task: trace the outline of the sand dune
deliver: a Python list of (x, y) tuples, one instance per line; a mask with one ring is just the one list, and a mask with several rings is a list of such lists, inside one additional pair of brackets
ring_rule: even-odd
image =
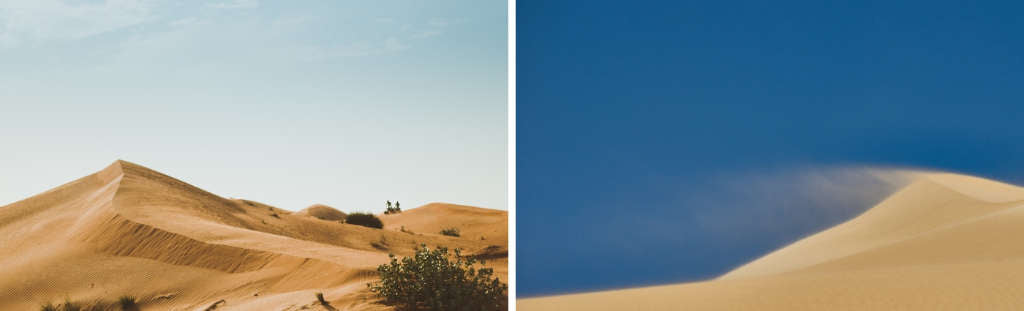
[(338, 210), (332, 207), (320, 204), (315, 204), (297, 212), (293, 215), (302, 216), (308, 216), (323, 220), (332, 221), (339, 221), (344, 220), (347, 215), (345, 213)]
[(385, 222), (385, 228), (398, 230), (402, 227), (415, 232), (432, 235), (439, 235), (442, 229), (455, 227), (459, 229), (461, 237), (467, 237), (482, 240), (507, 241), (507, 211), (482, 209), (477, 207), (442, 203), (432, 203), (397, 214), (385, 215), (381, 217)]
[[(200, 310), (222, 299), (217, 310), (274, 310), (325, 309), (315, 303), (314, 293), (321, 292), (338, 310), (388, 310), (367, 294), (365, 283), (376, 277), (375, 266), (387, 262), (387, 254), (410, 255), (417, 244), (442, 245), (479, 253), (507, 247), (507, 239), (451, 238), (430, 233), (414, 234), (397, 231), (387, 218), (385, 231), (325, 220), (338, 215), (317, 206), (295, 213), (245, 199), (226, 199), (160, 173), (129, 162), (118, 161), (101, 171), (0, 209), (0, 292), (0, 310), (36, 310), (42, 302), (69, 299), (82, 302), (110, 301), (122, 295), (134, 295), (143, 302), (144, 310)], [(412, 227), (445, 226), (454, 218), (467, 225), (467, 230), (506, 237), (507, 223), (506, 212), (460, 206), (431, 204), (423, 208), (427, 213), (413, 209), (397, 218)], [(507, 258), (489, 262), (503, 280), (507, 278)], [(478, 215), (486, 215), (486, 224), (470, 221)], [(417, 219), (419, 213), (430, 219)]]
[[(413, 234), (449, 240), (456, 240), (469, 239), (487, 245), (487, 247), (469, 250), (469, 254), (480, 256), (490, 265), (492, 265), (496, 273), (507, 276), (508, 238), (508, 215), (507, 211), (484, 209), (470, 206), (442, 203), (431, 203), (420, 207), (404, 211), (400, 213), (380, 216), (387, 230), (404, 230)], [(440, 235), (440, 231), (446, 228), (458, 228), (460, 233), (458, 238)]]
[(558, 296), (523, 299), (516, 302), (520, 310), (892, 310), (1015, 310), (1024, 305), (1024, 246), (1019, 239), (1024, 236), (1024, 188), (969, 176), (951, 174), (923, 173), (912, 183), (854, 219), (803, 239), (742, 266), (716, 279), (703, 282)]

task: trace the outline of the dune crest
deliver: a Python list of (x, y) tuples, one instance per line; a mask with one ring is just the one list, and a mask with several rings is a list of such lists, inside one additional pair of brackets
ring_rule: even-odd
[(717, 279), (701, 282), (518, 300), (521, 310), (561, 310), (575, 308), (594, 310), (638, 309), (643, 310), (675, 310), (683, 306), (700, 310), (865, 310), (1004, 309), (1008, 306), (1024, 305), (1024, 282), (1024, 256), (1024, 245), (1016, 238), (1024, 235), (1024, 188), (972, 176), (944, 173), (919, 173), (913, 182), (853, 219), (798, 241), (730, 271)]
[[(199, 310), (223, 299), (217, 310), (269, 310), (326, 309), (314, 303), (316, 292), (322, 292), (335, 308), (358, 310), (389, 310), (369, 296), (364, 284), (374, 278), (376, 266), (388, 261), (387, 254), (410, 255), (418, 244), (439, 245), (479, 252), (497, 244), (507, 247), (507, 241), (488, 241), (410, 234), (396, 230), (380, 230), (322, 220), (304, 213), (292, 213), (272, 206), (244, 199), (226, 199), (169, 176), (133, 163), (119, 160), (98, 172), (21, 201), (0, 208), (0, 247), (6, 255), (0, 258), (0, 310), (38, 309), (41, 303), (69, 298), (87, 304), (99, 300), (112, 301), (122, 295), (138, 296), (145, 310)], [(490, 263), (502, 279), (507, 279), (507, 260)], [(478, 211), (463, 211), (456, 215), (468, 215)]]
[(347, 215), (343, 212), (329, 206), (321, 204), (315, 204), (293, 214), (300, 216), (308, 216), (323, 220), (332, 221), (340, 221), (344, 220)]

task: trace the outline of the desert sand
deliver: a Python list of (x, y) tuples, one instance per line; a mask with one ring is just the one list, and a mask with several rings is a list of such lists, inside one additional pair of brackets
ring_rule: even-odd
[(716, 279), (700, 282), (525, 299), (517, 300), (518, 309), (524, 311), (563, 310), (1020, 310), (1024, 305), (1024, 188), (969, 176), (941, 173), (919, 173), (914, 181), (864, 213), (846, 222), (805, 238), (737, 268)]
[[(101, 171), (24, 200), (0, 208), (0, 302), (0, 310), (37, 310), (45, 302), (61, 303), (65, 298), (87, 305), (113, 302), (124, 294), (138, 297), (143, 310), (203, 310), (216, 303), (218, 310), (391, 310), (370, 296), (365, 283), (376, 279), (376, 266), (388, 262), (388, 253), (408, 257), (420, 243), (433, 247), (441, 245), (484, 257), (502, 280), (507, 281), (507, 212), (452, 204), (435, 203), (382, 218), (387, 227), (382, 230), (331, 221), (343, 213), (319, 204), (297, 213), (249, 200), (223, 198), (142, 166), (119, 160)], [(459, 238), (439, 235), (440, 227), (459, 226), (466, 234)], [(316, 293), (321, 291), (332, 306), (325, 307), (316, 302)]]
[(335, 221), (340, 221), (345, 219), (347, 215), (343, 212), (329, 206), (321, 204), (315, 204), (306, 208), (294, 213), (294, 215), (301, 216), (311, 216), (322, 220)]

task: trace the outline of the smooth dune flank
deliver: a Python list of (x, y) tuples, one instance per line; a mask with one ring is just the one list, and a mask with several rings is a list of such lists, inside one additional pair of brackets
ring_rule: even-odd
[(803, 239), (735, 269), (716, 279), (701, 282), (517, 300), (518, 309), (524, 311), (563, 310), (1016, 310), (1024, 305), (1024, 188), (969, 176), (940, 173), (919, 173), (913, 182), (862, 214), (846, 222)]
[[(385, 222), (389, 228), (374, 229), (332, 221), (342, 212), (326, 206), (313, 206), (298, 214), (245, 199), (226, 199), (160, 173), (129, 162), (118, 161), (103, 170), (19, 202), (0, 207), (0, 305), (0, 310), (38, 310), (43, 303), (71, 300), (88, 306), (98, 301), (110, 303), (127, 294), (138, 298), (143, 310), (203, 310), (216, 303), (216, 310), (391, 310), (371, 297), (365, 284), (376, 279), (376, 266), (388, 262), (388, 253), (408, 257), (418, 244), (441, 245), (499, 258), (488, 262), (503, 282), (507, 282), (507, 259), (494, 249), (507, 249), (507, 229), (507, 212), (441, 203), (408, 210), (409, 215)], [(467, 230), (491, 233), (496, 238), (450, 237), (431, 232), (409, 233), (391, 229), (404, 223), (417, 228), (447, 225), (448, 219), (471, 219), (483, 214), (483, 224), (466, 220)], [(328, 308), (315, 301), (319, 291), (331, 304)]]

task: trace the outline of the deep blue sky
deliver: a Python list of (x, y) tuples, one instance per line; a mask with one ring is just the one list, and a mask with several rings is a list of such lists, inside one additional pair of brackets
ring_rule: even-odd
[[(879, 198), (879, 187), (866, 187), (875, 199), (843, 200), (849, 206), (838, 212), (819, 212), (814, 208), (773, 210), (777, 207), (829, 205), (828, 200), (802, 194), (797, 186), (807, 184), (800, 174), (828, 174), (833, 168), (854, 165), (916, 166), (961, 172), (1024, 183), (1024, 22), (1019, 17), (1024, 7), (1016, 2), (924, 1), (859, 1), (852, 3), (825, 1), (523, 1), (517, 7), (517, 196), (518, 294), (525, 296), (698, 280), (713, 277), (778, 247), (856, 214)], [(741, 187), (750, 179), (763, 186), (751, 191)]]

